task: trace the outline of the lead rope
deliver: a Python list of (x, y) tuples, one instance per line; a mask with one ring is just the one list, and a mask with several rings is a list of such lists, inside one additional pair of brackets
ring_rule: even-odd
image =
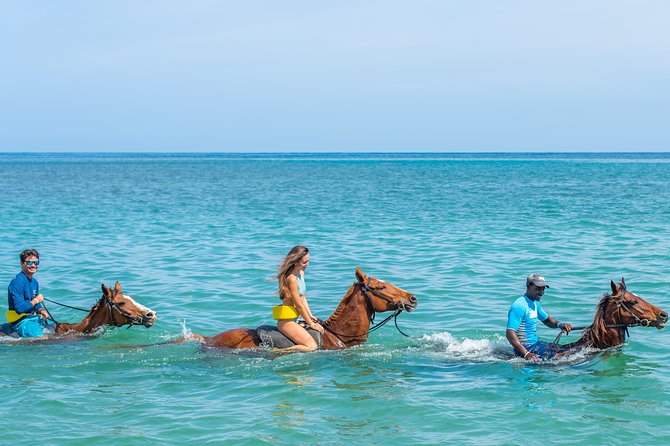
[[(50, 320), (52, 321), (57, 325), (59, 324), (55, 319), (49, 310), (43, 300), (42, 304), (43, 307), (47, 313), (47, 316), (48, 314)], [(44, 300), (47, 300), (46, 297)]]
[[(565, 332), (566, 336), (568, 335), (562, 328), (561, 330), (552, 343), (557, 345), (561, 337)], [(571, 331), (580, 330), (584, 330), (589, 328), (593, 325), (588, 325), (590, 326), (574, 327), (573, 327)]]
[(46, 298), (43, 299), (46, 301), (48, 301), (53, 303), (57, 305), (73, 309), (85, 312), (89, 312), (90, 310), (83, 309), (81, 308), (68, 305), (62, 303)]
[(47, 307), (44, 301), (49, 301), (57, 305), (77, 310), (85, 312), (86, 312), (90, 311), (81, 308), (75, 307), (58, 302), (47, 298), (44, 298), (44, 300), (42, 303), (43, 307), (47, 313), (49, 317), (50, 321), (51, 320), (58, 326), (59, 322), (55, 320), (55, 319), (52, 314)]

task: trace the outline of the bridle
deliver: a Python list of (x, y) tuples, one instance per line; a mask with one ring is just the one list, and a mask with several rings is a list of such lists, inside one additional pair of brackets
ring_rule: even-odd
[[(620, 324), (624, 325), (625, 327), (642, 326), (648, 327), (652, 321), (645, 319), (640, 318), (635, 314), (624, 304), (623, 300), (617, 302), (617, 306), (624, 309), (636, 322), (635, 324), (623, 324), (620, 311), (617, 312)], [(622, 290), (625, 296), (626, 291), (625, 286)]]
[[(616, 313), (619, 323), (617, 324), (613, 324), (605, 325), (606, 328), (623, 328), (624, 340), (631, 337), (628, 330), (629, 327), (643, 326), (648, 327), (652, 321), (638, 317), (629, 307), (624, 304), (623, 299), (625, 296), (627, 291), (625, 285), (620, 285), (619, 292), (621, 295), (621, 300), (615, 301), (616, 307), (617, 305)], [(621, 311), (622, 307), (635, 321), (635, 323), (629, 324), (624, 323), (622, 318)], [(592, 327), (592, 325), (581, 327), (573, 327), (573, 330), (583, 330)], [(561, 331), (556, 338), (553, 343), (557, 344), (564, 331)], [(617, 295), (609, 295), (610, 300)]]
[[(128, 325), (128, 328), (135, 325), (142, 325), (143, 317), (141, 316), (133, 316), (125, 312), (121, 309), (117, 303), (112, 302), (112, 299), (105, 298), (106, 302), (110, 311), (111, 318), (115, 326), (119, 326)], [(122, 316), (131, 321), (130, 323), (126, 322), (127, 323), (118, 324), (113, 315), (113, 311), (115, 311)]]
[(359, 282), (357, 282), (366, 299), (367, 303), (369, 304), (371, 309), (370, 322), (374, 324), (375, 313), (374, 306), (370, 294), (385, 301), (390, 304), (395, 305), (395, 312), (398, 314), (406, 309), (404, 302), (400, 301), (394, 301), (385, 296), (377, 291), (378, 289), (381, 290), (385, 289), (385, 285), (379, 288), (370, 288), (370, 279), (369, 276), (366, 285)]
[[(113, 298), (111, 299), (103, 295), (102, 300), (104, 299), (110, 312), (111, 320), (113, 326), (119, 327), (124, 325), (128, 325), (128, 328), (135, 325), (143, 325), (143, 316), (133, 316), (125, 312), (119, 307), (118, 303), (113, 302)], [(43, 300), (48, 301), (60, 306), (84, 312), (90, 313), (93, 310), (88, 310), (78, 307), (76, 307), (65, 304), (46, 298)], [(120, 323), (114, 319), (114, 311), (132, 322)], [(59, 324), (48, 309), (44, 306), (50, 318), (54, 323)]]
[[(347, 335), (335, 332), (327, 326), (322, 324), (325, 329), (337, 337), (341, 342), (345, 343), (340, 337), (351, 338), (358, 338), (366, 336), (370, 333), (380, 328), (390, 321), (393, 317), (395, 326), (399, 333), (407, 337), (410, 337), (400, 329), (397, 322), (397, 318), (400, 313), (407, 309), (405, 303), (401, 301), (394, 301), (377, 291), (382, 290), (386, 287), (374, 288), (370, 287), (370, 277), (368, 277), (367, 283), (358, 282), (354, 285), (358, 285), (366, 299), (366, 306), (368, 306), (370, 310), (369, 322), (374, 325), (364, 333), (357, 335)], [(374, 324), (374, 321), (376, 313), (372, 299), (370, 294), (385, 301), (390, 304), (395, 306), (395, 311), (389, 316), (379, 323)]]

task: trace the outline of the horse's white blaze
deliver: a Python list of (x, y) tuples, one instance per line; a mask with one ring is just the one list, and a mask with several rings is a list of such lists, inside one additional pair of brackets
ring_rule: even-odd
[(136, 302), (132, 297), (128, 295), (124, 295), (124, 297), (132, 302), (143, 314), (147, 314), (149, 312), (153, 312), (152, 310)]

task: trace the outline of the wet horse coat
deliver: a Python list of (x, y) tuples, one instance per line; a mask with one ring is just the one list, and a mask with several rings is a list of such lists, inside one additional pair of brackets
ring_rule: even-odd
[[(324, 330), (319, 348), (328, 350), (345, 349), (366, 342), (375, 313), (393, 311), (399, 313), (404, 310), (411, 312), (417, 305), (417, 300), (414, 295), (393, 285), (366, 275), (357, 266), (356, 271), (357, 281), (352, 285), (330, 317), (322, 323)], [(224, 348), (251, 348), (266, 345), (262, 336), (270, 333), (266, 325), (258, 329), (240, 328), (228, 330), (213, 336), (192, 335), (208, 346)], [(289, 339), (281, 340), (273, 332), (271, 342), (277, 342), (288, 347), (294, 345)]]

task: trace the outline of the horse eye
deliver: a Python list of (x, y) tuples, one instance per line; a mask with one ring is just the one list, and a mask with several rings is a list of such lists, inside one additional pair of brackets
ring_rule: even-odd
[(125, 304), (125, 302), (120, 302), (116, 304), (119, 306), (124, 306)]

